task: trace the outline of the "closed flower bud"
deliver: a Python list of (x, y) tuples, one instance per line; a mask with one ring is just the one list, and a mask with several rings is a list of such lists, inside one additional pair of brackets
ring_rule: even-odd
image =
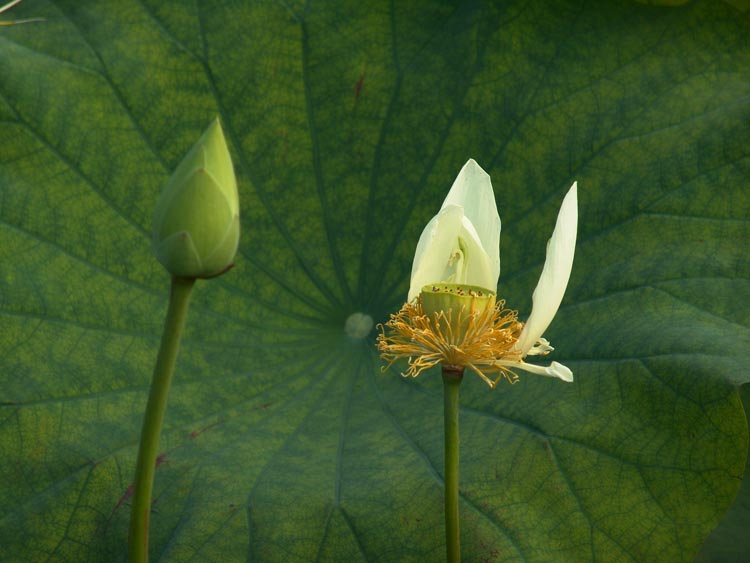
[(174, 276), (190, 278), (207, 278), (221, 274), (232, 266), (239, 242), (239, 207), (236, 180), (230, 156), (220, 123), (217, 118), (208, 128), (180, 163), (163, 189), (157, 204), (153, 226), (153, 251), (160, 263)]

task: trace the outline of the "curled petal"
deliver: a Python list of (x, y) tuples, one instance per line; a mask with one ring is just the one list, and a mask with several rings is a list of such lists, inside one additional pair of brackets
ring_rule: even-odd
[(451, 205), (460, 205), (464, 210), (465, 216), (474, 228), (483, 249), (490, 259), (491, 271), (494, 279), (490, 285), (483, 286), (495, 291), (500, 271), (500, 262), (499, 251), (501, 224), (490, 177), (473, 159), (469, 159), (458, 174), (441, 208)]
[(574, 377), (572, 371), (567, 367), (557, 362), (553, 362), (548, 366), (540, 366), (527, 363), (521, 360), (517, 361), (502, 360), (495, 363), (499, 367), (504, 367), (512, 369), (518, 369), (538, 375), (560, 379), (566, 382), (574, 382)]
[(498, 274), (492, 263), (492, 258), (485, 250), (473, 224), (464, 216), (462, 220), (462, 225), (458, 241), (458, 249), (461, 254), (461, 262), (457, 261), (447, 267), (444, 273), (443, 281), (474, 286), (496, 291)]
[(555, 316), (563, 297), (571, 272), (574, 255), (577, 231), (577, 183), (574, 182), (564, 199), (559, 212), (555, 228), (547, 246), (545, 264), (533, 296), (532, 310), (517, 344), (518, 351), (525, 356), (541, 337)]
[(494, 291), (497, 280), (490, 258), (484, 250), (475, 228), (465, 215), (462, 207), (454, 205), (450, 205), (443, 208), (435, 218), (428, 223), (419, 240), (413, 265), (408, 301), (412, 303), (425, 285), (444, 283), (478, 286)]
[(554, 347), (552, 347), (549, 341), (544, 338), (540, 338), (526, 353), (526, 355), (546, 355), (553, 351), (554, 351)]
[(412, 303), (419, 294), (423, 286), (442, 281), (441, 277), (452, 252), (461, 230), (463, 214), (463, 209), (459, 206), (452, 205), (443, 208), (436, 216), (432, 218), (423, 231), (418, 242), (412, 267), (411, 282), (407, 302)]

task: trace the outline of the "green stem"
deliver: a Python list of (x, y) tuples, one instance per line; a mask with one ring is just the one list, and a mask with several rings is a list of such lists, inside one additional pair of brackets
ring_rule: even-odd
[(160, 434), (182, 331), (185, 323), (191, 292), (196, 279), (172, 277), (169, 306), (165, 321), (159, 352), (154, 370), (142, 428), (135, 477), (129, 535), (130, 563), (148, 563), (148, 553), (149, 522), (152, 492)]
[(459, 484), (459, 401), (459, 388), (463, 375), (463, 367), (447, 365), (443, 365), (442, 373), (444, 386), (444, 419), (445, 453), (445, 524), (447, 559), (447, 563), (460, 563), (461, 558), (460, 551), (459, 508), (458, 500)]

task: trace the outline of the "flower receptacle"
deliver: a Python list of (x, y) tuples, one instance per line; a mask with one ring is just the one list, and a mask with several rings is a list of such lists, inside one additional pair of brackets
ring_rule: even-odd
[(420, 296), (422, 309), (425, 314), (435, 319), (440, 329), (449, 340), (456, 344), (463, 342), (471, 320), (476, 318), (495, 306), (496, 298), (495, 293), (487, 289), (476, 286), (440, 283), (423, 286)]

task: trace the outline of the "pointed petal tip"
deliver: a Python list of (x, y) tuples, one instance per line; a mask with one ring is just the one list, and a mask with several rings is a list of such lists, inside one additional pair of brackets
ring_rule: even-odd
[(489, 178), (489, 174), (477, 163), (475, 159), (469, 158), (460, 171), (459, 175), (463, 172), (469, 172), (480, 175), (484, 177), (485, 176)]
[(558, 227), (566, 231), (568, 236), (572, 235), (574, 242), (576, 236), (578, 216), (577, 182), (574, 183), (566, 194), (561, 205), (555, 231)]
[(221, 130), (223, 135), (223, 130), (221, 124), (220, 118), (217, 114), (211, 121), (205, 131), (205, 133), (212, 132), (216, 130), (217, 129)]
[(477, 161), (472, 158), (467, 160), (465, 166), (469, 167), (475, 174), (480, 174), (483, 178), (485, 175), (488, 179), (490, 176), (485, 169), (481, 167)]
[(577, 208), (577, 181), (574, 181), (569, 189), (566, 194), (561, 205), (561, 209), (568, 206), (572, 206)]
[[(488, 198), (492, 198), (494, 204), (494, 193), (492, 187), (490, 175), (471, 157), (462, 167), (455, 179), (443, 204), (443, 207), (450, 203), (458, 204), (464, 207), (471, 208), (471, 202), (477, 199)], [(492, 206), (496, 209), (496, 205)]]

